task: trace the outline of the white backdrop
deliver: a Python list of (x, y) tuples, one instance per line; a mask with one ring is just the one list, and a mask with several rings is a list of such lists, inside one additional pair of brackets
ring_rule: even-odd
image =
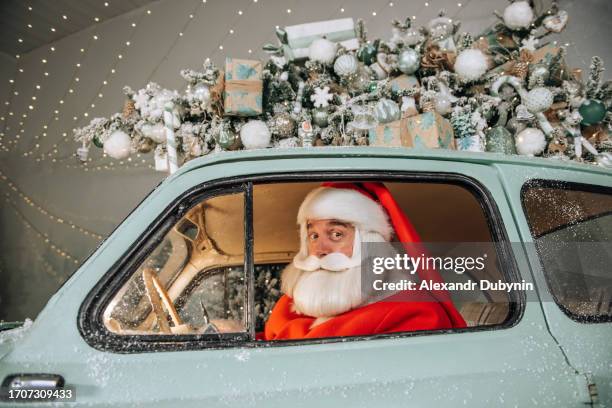
[[(507, 0), (441, 0), (395, 1), (392, 6), (389, 0), (257, 0), (162, 0), (99, 24), (16, 58), (0, 54), (0, 101), (8, 101), (0, 105), (2, 146), (9, 151), (0, 150), (0, 270), (0, 320), (13, 320), (34, 317), (61, 283), (96, 246), (100, 236), (106, 236), (165, 175), (150, 170), (151, 155), (144, 155), (124, 164), (98, 158), (87, 172), (72, 157), (76, 146), (72, 139), (72, 128), (86, 124), (93, 117), (110, 115), (121, 110), (124, 99), (121, 87), (128, 85), (137, 90), (151, 80), (171, 89), (185, 86), (178, 70), (185, 68), (198, 69), (207, 55), (220, 66), (226, 57), (265, 58), (260, 46), (275, 41), (274, 27), (346, 16), (365, 18), (370, 38), (390, 37), (390, 19), (416, 15), (416, 25), (423, 25), (442, 9), (463, 22), (462, 29), (476, 34), (495, 21), (493, 10), (504, 10)], [(612, 36), (612, 3), (608, 0), (561, 0), (560, 5), (570, 13), (569, 28), (556, 39), (563, 44), (569, 43), (568, 60), (570, 66), (587, 69), (592, 55), (600, 55), (606, 63), (612, 64), (609, 40)]]

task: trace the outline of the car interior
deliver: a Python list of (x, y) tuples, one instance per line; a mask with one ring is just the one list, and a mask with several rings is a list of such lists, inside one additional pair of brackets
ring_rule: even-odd
[[(105, 308), (102, 321), (108, 330), (117, 334), (193, 334), (246, 332), (247, 328), (247, 275), (244, 268), (245, 252), (245, 198), (242, 192), (208, 197), (194, 206), (171, 228)], [(255, 331), (260, 332), (276, 301), (280, 296), (280, 277), (283, 269), (298, 251), (299, 241), (296, 219), (298, 208), (309, 191), (319, 186), (321, 182), (272, 182), (253, 185), (253, 254), (255, 266), (253, 287), (255, 303), (253, 308)], [(490, 216), (479, 198), (465, 186), (454, 182), (423, 181), (397, 182), (384, 182), (420, 234), (422, 242), (458, 244), (468, 242), (494, 243), (499, 238), (493, 236)], [(510, 316), (510, 296), (502, 291), (452, 291), (453, 302), (470, 327), (503, 324)], [(444, 281), (506, 280), (503, 264), (493, 252), (486, 260), (486, 267), (480, 272), (443, 274)], [(448, 245), (448, 255), (452, 257), (453, 245)]]

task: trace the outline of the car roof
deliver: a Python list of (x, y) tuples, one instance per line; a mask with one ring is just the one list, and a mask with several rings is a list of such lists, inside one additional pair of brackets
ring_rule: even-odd
[(275, 148), (229, 151), (224, 151), (213, 153), (191, 160), (181, 167), (175, 174), (176, 176), (199, 168), (217, 164), (250, 161), (260, 161), (282, 159), (327, 157), (362, 158), (366, 157), (379, 158), (408, 158), (484, 164), (484, 165), (505, 164), (524, 166), (534, 170), (541, 169), (558, 169), (612, 175), (612, 171), (596, 165), (567, 160), (504, 154), (484, 152), (473, 152), (441, 149), (391, 147), (351, 146), (322, 146), (324, 147), (300, 148)]

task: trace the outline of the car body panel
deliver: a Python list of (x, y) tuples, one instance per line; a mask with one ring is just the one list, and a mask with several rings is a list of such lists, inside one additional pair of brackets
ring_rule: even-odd
[[(258, 405), (267, 406), (373, 406), (438, 406), (442, 405), (493, 406), (581, 406), (588, 401), (584, 386), (549, 332), (540, 302), (527, 302), (519, 321), (510, 328), (476, 330), (459, 333), (441, 333), (356, 341), (351, 340), (287, 346), (283, 345), (123, 354), (98, 350), (87, 343), (78, 330), (77, 323), (80, 307), (92, 288), (125, 254), (127, 250), (180, 195), (206, 181), (273, 173), (363, 171), (403, 171), (455, 173), (474, 178), (487, 189), (495, 201), (510, 242), (520, 242), (523, 228), (512, 196), (514, 190), (498, 172), (507, 170), (495, 164), (514, 164), (517, 168), (507, 168), (509, 180), (515, 173), (541, 175), (543, 171), (557, 172), (561, 165), (550, 161), (519, 158), (512, 160), (497, 155), (413, 149), (369, 148), (318, 148), (314, 149), (270, 150), (230, 153), (194, 160), (167, 179), (142, 202), (52, 298), (13, 350), (0, 361), (0, 378), (19, 372), (61, 374), (77, 391), (77, 402), (94, 406), (148, 406), (153, 403), (170, 406), (233, 406)], [(515, 253), (515, 260), (522, 279), (535, 281), (524, 253)], [(570, 165), (579, 176), (605, 178), (605, 171), (583, 165)], [(547, 162), (544, 169), (538, 168), (539, 162)]]

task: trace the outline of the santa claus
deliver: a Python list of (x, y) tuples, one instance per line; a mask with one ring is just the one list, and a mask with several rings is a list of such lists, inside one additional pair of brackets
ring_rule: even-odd
[[(325, 183), (307, 195), (299, 209), (297, 219), (300, 231), (300, 248), (293, 260), (284, 270), (281, 277), (281, 289), (283, 294), (276, 304), (265, 326), (265, 331), (257, 337), (264, 340), (276, 340), (368, 335), (421, 330), (448, 329), (466, 327), (465, 322), (454, 306), (447, 293), (440, 291), (434, 292), (412, 291), (409, 297), (381, 299), (374, 291), (362, 290), (361, 283), (362, 263), (361, 242), (389, 242), (393, 239), (405, 243), (417, 244), (420, 240), (414, 228), (383, 183)], [(437, 282), (442, 280), (436, 271), (419, 269), (417, 277)]]

